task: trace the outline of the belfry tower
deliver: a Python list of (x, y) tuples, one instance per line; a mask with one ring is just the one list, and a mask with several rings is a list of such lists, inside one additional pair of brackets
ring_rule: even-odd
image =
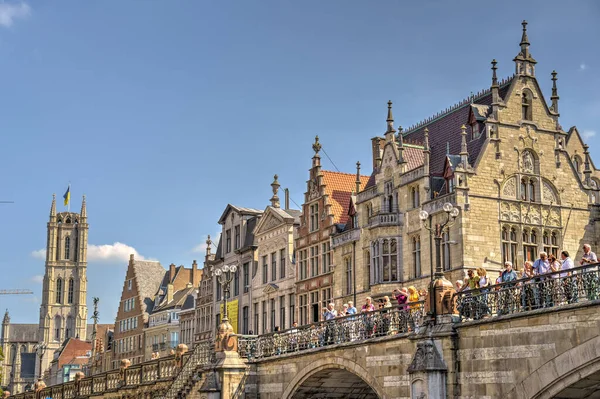
[(45, 272), (43, 283), (42, 302), (40, 308), (39, 331), (38, 340), (47, 347), (42, 360), (42, 372), (46, 371), (55, 352), (67, 338), (75, 338), (86, 339), (87, 314), (86, 298), (87, 286), (86, 270), (87, 266), (88, 227), (87, 221), (86, 200), (84, 195), (80, 213), (70, 212), (56, 212), (56, 199), (54, 194), (47, 226), (47, 240)]

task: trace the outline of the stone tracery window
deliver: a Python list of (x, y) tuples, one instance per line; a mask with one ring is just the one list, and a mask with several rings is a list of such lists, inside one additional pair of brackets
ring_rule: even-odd
[(522, 234), (523, 240), (523, 258), (526, 262), (528, 260), (533, 261), (537, 258), (538, 254), (537, 255), (538, 249), (538, 240), (537, 231), (534, 229), (524, 229)]
[(553, 254), (556, 257), (558, 257), (558, 238), (559, 236), (557, 231), (544, 231), (543, 236), (543, 251), (549, 254)]
[(522, 119), (531, 121), (532, 119), (532, 96), (530, 92), (529, 91), (525, 91), (522, 95)]
[(516, 262), (517, 248), (517, 232), (515, 227), (504, 226), (502, 229), (502, 253), (503, 263), (507, 261), (512, 262), (514, 266)]

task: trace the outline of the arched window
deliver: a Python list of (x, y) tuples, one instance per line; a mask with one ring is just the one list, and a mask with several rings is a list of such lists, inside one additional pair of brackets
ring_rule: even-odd
[(535, 184), (533, 180), (530, 180), (529, 183), (529, 187), (528, 200), (531, 201), (535, 201), (536, 197), (535, 188)]
[(580, 158), (577, 155), (573, 157), (573, 165), (578, 175), (580, 173), (581, 163), (582, 163)]
[(411, 194), (412, 204), (413, 208), (417, 208), (420, 206), (420, 202), (419, 193), (418, 187), (412, 187), (411, 190)]
[(522, 119), (525, 120), (532, 120), (532, 105), (531, 94), (525, 91), (522, 95)]
[(522, 180), (521, 178), (520, 192), (521, 190), (521, 199), (525, 201), (526, 199), (527, 201), (527, 181), (524, 177)]
[(368, 281), (369, 283), (368, 287), (373, 284), (372, 277), (371, 260), (370, 251), (365, 249), (364, 254), (364, 261), (366, 266), (365, 271), (365, 273), (369, 276), (365, 276), (365, 281)]
[(510, 261), (514, 265), (516, 261), (517, 247), (517, 233), (514, 227), (510, 228), (505, 225), (502, 229), (502, 233), (501, 237), (502, 241), (502, 254), (503, 262)]
[(64, 255), (64, 259), (67, 260), (70, 258), (70, 238), (68, 235), (65, 239)]
[(543, 250), (548, 254), (552, 254), (556, 257), (558, 257), (558, 233), (555, 231), (549, 232), (544, 230), (543, 237)]
[(74, 282), (73, 278), (71, 278), (69, 279), (68, 288), (68, 304), (72, 304), (73, 303), (74, 289)]
[(58, 304), (62, 304), (63, 292), (63, 280), (60, 278), (58, 278), (56, 282), (56, 295), (55, 302)]
[(414, 276), (412, 277), (420, 277), (421, 275), (421, 263), (420, 240), (420, 236), (414, 236), (412, 240), (413, 248), (413, 260)]

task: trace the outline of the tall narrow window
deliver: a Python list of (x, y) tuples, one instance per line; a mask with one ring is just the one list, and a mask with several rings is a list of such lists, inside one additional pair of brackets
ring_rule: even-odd
[(277, 278), (277, 254), (278, 253), (274, 252), (272, 253), (271, 254), (271, 281), (275, 281)]
[(262, 332), (260, 333), (264, 334), (267, 333), (267, 303), (266, 301), (262, 301)]
[(238, 296), (239, 294), (239, 270), (235, 270), (237, 271), (234, 273), (233, 285), (233, 289), (234, 293), (233, 294), (234, 296)]
[(229, 230), (226, 230), (226, 253), (230, 253), (231, 251), (231, 229), (227, 229)]
[(281, 296), (279, 300), (280, 304), (280, 308), (279, 321), (279, 326), (281, 330), (285, 330), (285, 323), (286, 319), (285, 315), (286, 311), (285, 304), (285, 295)]
[(308, 251), (305, 249), (299, 251), (299, 269), (300, 279), (302, 280), (307, 278), (308, 276), (308, 261), (307, 257)]
[(317, 276), (319, 273), (319, 247), (320, 246), (316, 245), (310, 248), (310, 253), (311, 277)]
[(525, 92), (522, 95), (522, 119), (525, 120), (532, 120), (532, 111), (531, 96), (529, 93)]
[(54, 337), (55, 341), (59, 341), (61, 340), (62, 324), (62, 319), (61, 317), (57, 315), (54, 320), (54, 328), (55, 332)]
[(418, 187), (413, 187), (411, 188), (411, 192), (412, 204), (413, 208), (418, 208), (420, 205), (419, 191)]
[(318, 202), (314, 204), (310, 205), (309, 209), (310, 219), (310, 231), (314, 231), (319, 229), (319, 207)]
[(68, 303), (71, 304), (73, 303), (74, 289), (74, 282), (73, 278), (71, 278), (69, 279), (68, 288)]
[(525, 261), (529, 260), (530, 261), (534, 261), (537, 257), (538, 246), (537, 239), (537, 234), (535, 230), (524, 229), (522, 234), (523, 242), (523, 256)]
[(286, 277), (286, 262), (285, 249), (281, 249), (283, 250), (280, 250), (280, 268), (279, 266), (280, 272), (279, 270), (280, 278), (282, 279)]
[(58, 304), (62, 304), (63, 298), (63, 280), (60, 278), (58, 278), (56, 282), (56, 298), (55, 302)]
[(259, 334), (259, 306), (258, 302), (253, 304), (254, 308), (254, 319), (253, 321), (254, 329), (253, 333), (255, 334)]
[(442, 246), (443, 266), (444, 270), (449, 270), (451, 269), (450, 258), (450, 250), (449, 233), (450, 232), (446, 231), (443, 234), (442, 242)]
[(330, 271), (331, 261), (331, 255), (330, 242), (328, 241), (322, 244), (322, 262), (321, 260), (322, 274), (327, 273)]
[(302, 325), (308, 324), (308, 294), (303, 294), (305, 295), (300, 295), (299, 300), (299, 324)]
[(70, 238), (68, 235), (65, 239), (64, 255), (64, 259), (67, 260), (69, 260), (70, 256)]
[(414, 273), (414, 277), (420, 277), (421, 275), (421, 249), (420, 236), (414, 236), (412, 240), (413, 244), (413, 261)]
[(263, 274), (262, 278), (263, 284), (266, 284), (268, 281), (268, 256), (266, 255), (264, 256), (263, 257), (263, 264), (262, 268), (263, 270)]
[(290, 328), (295, 321), (296, 321), (295, 308), (295, 295), (293, 294), (289, 294), (289, 315), (290, 323), (289, 321), (290, 326)]
[(534, 181), (530, 179), (529, 183), (529, 187), (528, 200), (533, 202), (534, 201), (536, 200), (535, 185)]
[(345, 257), (344, 260), (346, 275), (346, 295), (351, 294), (353, 291), (353, 286), (352, 265), (352, 261), (351, 257)]
[(376, 284), (380, 282), (380, 245), (378, 241), (372, 242), (372, 252), (371, 285)]
[(365, 277), (365, 281), (367, 281), (367, 285), (368, 284), (366, 288), (370, 288), (370, 285), (374, 284), (373, 283), (372, 279), (371, 258), (370, 251), (366, 250), (365, 252), (364, 250), (364, 259), (366, 267), (365, 270), (368, 275), (368, 276)]
[(243, 309), (242, 314), (242, 334), (248, 334), (249, 324), (248, 325), (249, 317), (249, 308), (248, 306), (244, 306)]
[(234, 229), (235, 236), (234, 249), (239, 249), (241, 246), (240, 227), (238, 224)]
[(248, 293), (249, 291), (249, 263), (247, 262), (243, 264), (243, 291), (244, 293)]

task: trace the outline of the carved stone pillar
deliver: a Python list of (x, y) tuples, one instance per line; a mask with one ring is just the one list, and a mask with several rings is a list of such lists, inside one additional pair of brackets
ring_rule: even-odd
[(417, 343), (417, 349), (412, 361), (407, 370), (410, 376), (410, 385), (411, 399), (447, 399), (447, 367), (433, 340), (425, 340)]
[[(229, 399), (233, 397), (243, 379), (247, 369), (246, 363), (242, 360), (237, 351), (237, 338), (233, 333), (233, 329), (231, 325), (228, 321), (224, 321), (219, 327), (218, 335), (215, 343), (215, 347), (217, 362), (215, 369), (219, 375), (220, 389), (220, 399)], [(209, 395), (206, 399), (212, 399)]]

